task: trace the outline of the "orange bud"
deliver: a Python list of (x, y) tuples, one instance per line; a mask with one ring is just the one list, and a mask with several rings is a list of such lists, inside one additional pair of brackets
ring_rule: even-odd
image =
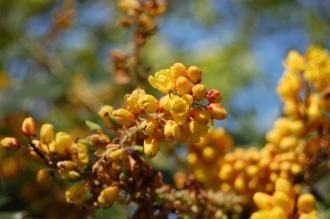
[(175, 79), (182, 76), (185, 77), (187, 76), (187, 70), (186, 66), (185, 66), (181, 63), (176, 63), (171, 67), (171, 71), (174, 79)]
[(0, 146), (7, 149), (13, 149), (15, 150), (20, 148), (21, 146), (20, 142), (15, 138), (11, 137), (7, 137), (3, 138), (0, 142)]
[(209, 102), (213, 103), (218, 102), (220, 102), (222, 97), (220, 91), (213, 89), (211, 90), (209, 90), (206, 96), (206, 98), (207, 98)]
[(212, 118), (220, 120), (225, 119), (227, 117), (227, 113), (225, 109), (223, 108), (221, 104), (217, 103), (212, 103), (208, 105), (207, 108), (209, 110), (211, 117)]
[(198, 67), (194, 66), (190, 66), (188, 69), (188, 76), (191, 81), (196, 84), (197, 83), (199, 83), (201, 79), (202, 73), (200, 69)]
[(34, 119), (31, 117), (27, 117), (29, 118), (24, 119), (22, 126), (22, 131), (24, 135), (28, 137), (28, 136), (32, 136), (35, 135), (36, 131), (36, 125)]

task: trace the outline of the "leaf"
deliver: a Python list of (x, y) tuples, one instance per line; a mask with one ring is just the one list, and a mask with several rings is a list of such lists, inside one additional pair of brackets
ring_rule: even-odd
[(101, 126), (99, 124), (92, 122), (88, 120), (85, 120), (85, 123), (88, 128), (92, 131), (96, 132), (97, 131), (102, 130)]

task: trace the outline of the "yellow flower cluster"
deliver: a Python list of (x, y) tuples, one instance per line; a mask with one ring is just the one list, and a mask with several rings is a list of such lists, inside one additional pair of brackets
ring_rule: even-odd
[[(182, 63), (176, 63), (169, 69), (162, 70), (149, 77), (150, 84), (166, 94), (159, 99), (147, 93), (140, 88), (125, 96), (123, 107), (118, 109), (108, 105), (101, 107), (99, 114), (106, 128), (110, 130), (111, 136), (102, 131), (102, 127), (96, 123), (86, 121), (86, 125), (95, 133), (84, 138), (74, 139), (70, 134), (63, 132), (55, 132), (53, 125), (48, 123), (43, 124), (38, 132), (37, 126), (33, 118), (29, 117), (24, 120), (22, 126), (22, 132), (29, 142), (28, 150), (32, 156), (41, 158), (48, 167), (38, 170), (37, 180), (40, 184), (47, 185), (51, 180), (54, 172), (59, 173), (62, 178), (73, 182), (65, 192), (67, 202), (81, 205), (87, 202), (96, 207), (101, 206), (108, 207), (116, 201), (128, 202), (140, 200), (141, 194), (153, 192), (152, 188), (158, 188), (161, 184), (161, 175), (152, 169), (141, 155), (151, 158), (157, 154), (160, 148), (160, 143), (179, 141), (194, 144), (199, 142), (199, 147), (206, 147), (202, 152), (206, 159), (213, 159), (218, 152), (224, 150), (230, 146), (230, 138), (225, 145), (221, 144), (217, 152), (212, 149), (205, 146), (208, 142), (226, 138), (224, 130), (218, 130), (217, 134), (210, 134), (203, 138), (215, 119), (222, 119), (226, 117), (226, 112), (220, 104), (221, 98), (220, 92), (216, 90), (209, 90), (201, 83), (202, 71), (195, 66), (187, 68)], [(1, 146), (6, 149), (18, 150), (22, 145), (16, 138), (6, 137), (1, 140)], [(146, 178), (140, 178), (141, 174)], [(132, 192), (127, 194), (128, 189)]]
[(192, 171), (197, 180), (203, 183), (209, 188), (218, 189), (218, 176), (219, 168), (218, 170), (219, 163), (224, 155), (233, 145), (233, 141), (230, 135), (222, 128), (215, 129), (210, 129), (208, 133), (203, 137), (202, 137), (200, 142), (196, 143), (189, 144), (189, 152), (187, 157), (187, 161), (189, 165), (192, 169)]
[(131, 141), (133, 136), (137, 137), (133, 140), (137, 145), (143, 140), (144, 153), (149, 157), (155, 156), (159, 149), (159, 145), (161, 141), (166, 141), (199, 142), (202, 136), (206, 134), (214, 119), (224, 119), (227, 114), (223, 107), (220, 105), (221, 97), (220, 92), (216, 90), (208, 90), (201, 82), (202, 73), (200, 69), (195, 66), (187, 67), (180, 63), (176, 63), (171, 68), (161, 70), (150, 76), (148, 79), (151, 85), (165, 94), (159, 100), (141, 89), (136, 89), (132, 93), (125, 96), (125, 103), (123, 108), (115, 109), (111, 106), (106, 105), (100, 109), (99, 114), (108, 129), (116, 130), (124, 128), (129, 134)]
[(296, 202), (296, 194), (292, 186), (288, 180), (281, 178), (275, 181), (275, 192), (271, 195), (261, 192), (257, 192), (253, 197), (254, 202), (259, 210), (255, 212), (251, 215), (250, 219), (263, 219), (267, 218), (272, 219), (282, 219), (295, 218), (295, 215), (298, 215), (298, 219), (320, 219), (315, 209), (316, 203), (314, 196), (311, 194), (306, 194), (300, 195)]
[[(302, 185), (297, 179), (301, 179), (301, 176), (308, 177), (312, 174), (310, 166), (311, 160), (318, 160), (319, 152), (326, 146), (322, 146), (322, 140), (329, 132), (330, 119), (328, 114), (329, 110), (329, 103), (328, 92), (329, 85), (324, 85), (330, 78), (325, 69), (321, 70), (330, 60), (325, 50), (314, 47), (311, 47), (303, 58), (298, 52), (291, 51), (285, 63), (286, 71), (278, 87), (278, 91), (284, 102), (283, 110), (286, 116), (278, 118), (275, 122), (274, 126), (266, 135), (267, 142), (263, 148), (259, 149), (255, 148), (243, 149), (238, 148), (231, 152), (217, 158), (218, 172), (218, 188), (223, 191), (234, 191), (243, 196), (248, 205), (252, 197), (257, 192), (265, 192), (269, 194), (273, 192), (276, 186), (275, 183), (278, 179), (284, 179), (293, 184), (293, 188), (297, 194), (301, 191)], [(209, 186), (213, 180), (212, 176), (209, 177), (210, 169), (203, 169), (201, 173), (195, 174), (200, 181)], [(201, 156), (190, 155), (187, 161), (192, 160), (191, 167), (196, 163), (203, 163)], [(307, 66), (310, 72), (312, 67), (316, 68), (316, 72), (323, 72), (312, 78), (307, 74)], [(323, 62), (317, 62), (318, 56), (322, 57)], [(216, 149), (218, 145), (214, 143), (209, 145)], [(199, 177), (203, 175), (207, 177)]]
[(321, 117), (324, 112), (329, 110), (330, 108), (329, 100), (324, 100), (323, 98), (324, 92), (329, 92), (330, 82), (330, 60), (327, 49), (311, 46), (304, 55), (300, 54), (295, 51), (290, 51), (287, 58), (284, 62), (286, 70), (278, 86), (277, 91), (284, 101), (284, 108), (283, 110), (286, 115), (297, 118), (307, 115), (311, 119), (316, 119)]

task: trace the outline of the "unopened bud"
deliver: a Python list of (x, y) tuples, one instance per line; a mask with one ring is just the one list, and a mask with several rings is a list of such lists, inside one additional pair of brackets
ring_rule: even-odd
[(22, 131), (24, 135), (28, 137), (31, 136), (35, 135), (36, 133), (36, 125), (34, 119), (31, 117), (27, 117), (29, 118), (24, 119), (22, 126)]

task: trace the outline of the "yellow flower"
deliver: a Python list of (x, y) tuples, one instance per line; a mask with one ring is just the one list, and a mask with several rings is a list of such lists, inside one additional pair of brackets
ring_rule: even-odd
[(109, 117), (112, 113), (114, 110), (114, 108), (113, 107), (108, 105), (103, 105), (105, 106), (102, 106), (98, 113), (101, 118), (106, 126), (106, 127), (110, 129), (111, 128), (113, 127), (109, 119)]
[(166, 121), (166, 123), (164, 127), (164, 135), (168, 138), (173, 139), (171, 138), (179, 139), (180, 137), (181, 131), (179, 125), (175, 122), (171, 120), (167, 120), (169, 121)]
[(21, 146), (20, 142), (15, 138), (11, 137), (7, 137), (3, 138), (0, 142), (0, 146), (7, 149), (19, 149)]
[(190, 66), (188, 69), (188, 76), (191, 81), (196, 84), (197, 83), (199, 83), (201, 81), (202, 73), (200, 69), (198, 67), (194, 66)]
[(189, 109), (189, 106), (187, 102), (182, 98), (178, 97), (175, 97), (170, 100), (170, 108), (169, 110), (173, 117), (177, 116), (181, 116), (186, 115)]
[(150, 158), (154, 157), (158, 152), (160, 148), (159, 147), (159, 143), (157, 139), (152, 137), (150, 137), (144, 140), (144, 153)]
[(73, 159), (74, 161), (83, 164), (88, 164), (89, 162), (88, 148), (87, 147), (85, 144), (77, 143), (79, 144), (74, 144), (72, 149), (72, 153)]
[(301, 78), (297, 73), (288, 71), (283, 76), (277, 88), (277, 90), (278, 94), (284, 98), (295, 98), (297, 94), (300, 90), (302, 87), (302, 83)]
[(153, 113), (157, 111), (159, 107), (159, 105), (158, 101), (154, 96), (147, 94), (145, 95), (144, 95), (139, 99), (138, 100), (139, 105), (141, 105), (147, 114), (148, 113)]
[(55, 135), (54, 128), (55, 127), (51, 124), (46, 123), (48, 124), (43, 124), (40, 131), (40, 137), (41, 141), (43, 144), (47, 144), (51, 143), (54, 139)]
[(72, 185), (71, 185), (65, 193), (66, 200), (68, 203), (79, 204), (83, 203), (84, 201), (88, 190), (86, 184), (82, 183), (78, 182), (80, 183), (76, 183)]
[(269, 195), (265, 193), (261, 192), (258, 192), (254, 194), (253, 199), (254, 202), (259, 209), (271, 209), (273, 207), (273, 203), (272, 196)]
[(34, 119), (31, 117), (27, 117), (29, 118), (24, 119), (22, 126), (22, 131), (24, 135), (28, 136), (32, 136), (36, 134), (36, 125)]
[(161, 97), (159, 101), (159, 103), (161, 110), (164, 110), (169, 111), (170, 109), (170, 104), (172, 97), (171, 99), (170, 95), (166, 95), (162, 97)]
[(181, 63), (175, 63), (170, 69), (172, 73), (174, 79), (176, 79), (180, 77), (185, 77), (189, 76), (187, 74), (187, 70), (186, 66), (185, 66)]
[(191, 82), (185, 77), (181, 77), (183, 76), (176, 78), (176, 91), (179, 95), (183, 95), (188, 94), (191, 92), (192, 88)]
[(205, 86), (202, 84), (198, 84), (196, 85), (192, 88), (193, 98), (199, 100), (205, 98), (207, 94), (207, 90)]
[(137, 88), (139, 89), (135, 89), (132, 93), (125, 96), (125, 102), (128, 108), (128, 110), (136, 114), (140, 113), (143, 109), (143, 105), (142, 107), (140, 103), (138, 103), (138, 100), (143, 97), (146, 93), (143, 89)]
[(141, 123), (139, 128), (148, 136), (152, 136), (155, 132), (158, 126), (157, 123), (157, 121), (152, 119), (153, 120), (145, 120)]
[(53, 152), (57, 153), (61, 155), (67, 155), (71, 153), (71, 149), (72, 147), (73, 141), (72, 137), (68, 134), (63, 132), (59, 132), (56, 134), (55, 141), (56, 142), (52, 142), (49, 146), (51, 152)]
[(299, 197), (297, 203), (297, 207), (299, 211), (299, 212), (308, 213), (314, 210), (315, 210), (316, 203), (315, 199), (313, 195), (308, 193), (309, 194), (304, 194), (300, 196)]
[(218, 103), (212, 103), (208, 105), (207, 108), (211, 116), (211, 118), (219, 120), (225, 119), (227, 117), (227, 113), (223, 107)]
[(203, 136), (207, 133), (209, 128), (207, 124), (203, 124), (196, 121), (197, 120), (192, 120), (189, 124), (189, 128), (192, 135), (194, 135), (191, 137), (194, 137), (199, 138)]
[(107, 207), (113, 204), (119, 197), (119, 188), (116, 186), (110, 186), (102, 190), (100, 194), (97, 199), (100, 205)]
[(204, 124), (207, 124), (210, 120), (210, 113), (206, 110), (204, 110), (200, 108), (195, 108), (190, 111), (190, 116), (194, 118), (197, 122)]
[(133, 114), (129, 111), (121, 108), (122, 109), (118, 109), (112, 112), (112, 115), (115, 120), (122, 125), (126, 127), (128, 127), (134, 124), (135, 122), (135, 118)]
[(192, 95), (188, 94), (186, 94), (181, 97), (186, 101), (188, 105), (191, 105), (193, 103), (193, 99)]
[(153, 75), (150, 75), (148, 79), (149, 83), (155, 88), (164, 93), (168, 93), (174, 90), (175, 86), (175, 85), (171, 71), (168, 69), (164, 69), (157, 72)]
[(285, 66), (291, 70), (295, 72), (296, 71), (300, 71), (304, 69), (305, 65), (305, 61), (303, 56), (296, 51), (290, 51), (287, 58), (285, 62)]

